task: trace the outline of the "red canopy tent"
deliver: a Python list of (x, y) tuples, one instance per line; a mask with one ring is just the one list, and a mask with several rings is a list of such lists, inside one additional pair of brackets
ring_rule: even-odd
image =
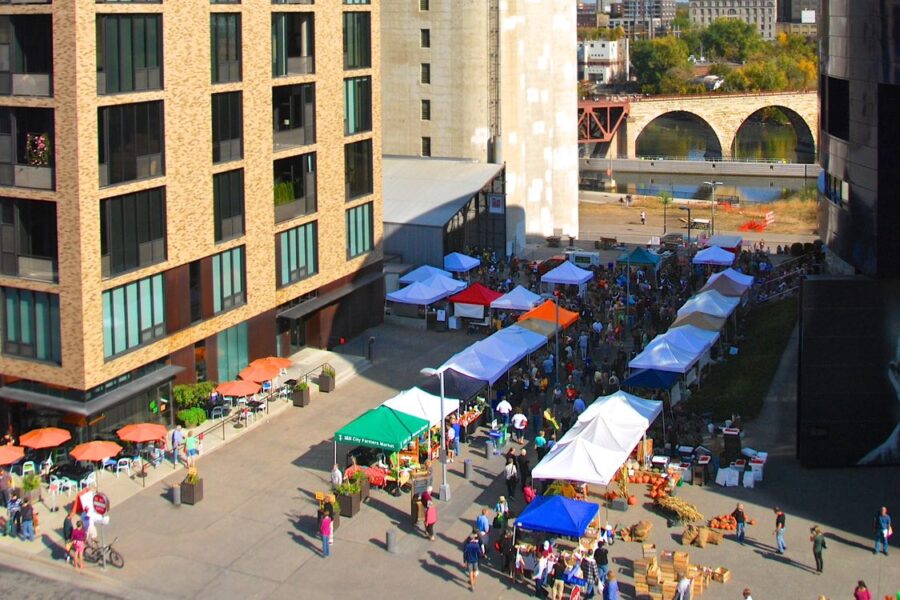
[[(522, 315), (519, 319), (521, 321), (529, 319), (537, 319), (554, 323), (556, 322), (557, 314), (557, 309), (553, 301), (549, 300), (541, 305)], [(565, 328), (569, 327), (578, 321), (579, 314), (560, 307), (558, 314), (559, 323), (560, 327)]]
[(495, 300), (504, 294), (494, 291), (479, 283), (474, 283), (463, 291), (450, 297), (449, 300), (455, 303), (461, 303), (485, 306), (489, 306)]

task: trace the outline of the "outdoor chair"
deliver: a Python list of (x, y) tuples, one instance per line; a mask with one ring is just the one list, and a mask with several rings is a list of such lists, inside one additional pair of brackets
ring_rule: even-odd
[(27, 461), (22, 464), (21, 469), (21, 474), (23, 477), (27, 474), (33, 474), (37, 473), (35, 463), (32, 461)]
[(78, 486), (79, 491), (80, 491), (96, 483), (96, 472), (92, 472), (85, 476), (79, 481)]
[(64, 464), (69, 462), (69, 456), (67, 450), (64, 448), (57, 448), (52, 451), (50, 457), (53, 463), (54, 464), (59, 465)]
[(131, 474), (131, 468), (132, 460), (128, 458), (123, 458), (116, 461), (115, 471), (117, 479), (122, 471), (126, 472), (130, 478)]
[(72, 492), (76, 486), (75, 482), (67, 478), (60, 478), (55, 475), (50, 475), (50, 480), (51, 485), (57, 485), (60, 492), (66, 492), (69, 497)]

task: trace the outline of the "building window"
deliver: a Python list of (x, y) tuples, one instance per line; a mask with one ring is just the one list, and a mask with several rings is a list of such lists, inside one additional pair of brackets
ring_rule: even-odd
[(318, 272), (318, 259), (317, 222), (314, 221), (286, 231), (276, 235), (276, 271), (278, 287), (282, 287), (314, 275)]
[(212, 95), (212, 126), (213, 148), (213, 163), (219, 163), (242, 159), (242, 92), (231, 92)]
[(217, 314), (235, 307), (243, 305), (246, 301), (244, 245), (212, 256), (212, 276), (213, 314)]
[(0, 198), (0, 273), (10, 276), (54, 282), (58, 281), (58, 259), (56, 203), (8, 198)]
[(348, 5), (369, 5), (371, 2), (371, 0), (343, 0), (343, 4)]
[(274, 190), (275, 222), (281, 222), (299, 216), (313, 213), (317, 211), (316, 184), (316, 153), (310, 153), (274, 161)]
[(54, 190), (54, 110), (46, 108), (14, 108), (0, 107), (0, 185), (13, 187)]
[(97, 93), (101, 95), (137, 91), (162, 89), (161, 69), (162, 59), (162, 28), (161, 15), (135, 15), (97, 15), (96, 27), (97, 65)]
[(344, 69), (371, 68), (371, 12), (344, 12), (343, 17), (343, 43)]
[(238, 169), (213, 175), (214, 211), (214, 238), (216, 242), (220, 242), (244, 235), (244, 192), (243, 169)]
[(155, 101), (98, 108), (99, 128), (99, 137), (100, 185), (104, 186), (159, 176), (164, 173), (163, 136), (163, 102)]
[(366, 204), (346, 210), (347, 254), (349, 260), (372, 250), (373, 246), (374, 231), (373, 226), (373, 203), (366, 203)]
[(420, 48), (430, 48), (431, 44), (430, 29), (420, 29)]
[(431, 147), (431, 137), (421, 137), (421, 155), (426, 157), (430, 157), (432, 152)]
[(217, 334), (216, 339), (218, 375), (218, 381), (229, 381), (236, 380), (239, 372), (249, 364), (248, 351), (248, 327), (246, 322), (242, 322)]
[(290, 75), (311, 74), (315, 72), (314, 58), (315, 54), (314, 27), (314, 13), (272, 13), (272, 28), (273, 76), (278, 77)]
[(419, 10), (422, 11), (428, 11), (430, 8), (430, 1), (428, 0), (419, 0)]
[(273, 88), (272, 98), (274, 127), (274, 151), (315, 143), (315, 84), (310, 83), (297, 85), (277, 87)]
[(223, 83), (241, 81), (241, 15), (237, 13), (218, 13), (211, 15), (211, 39), (212, 69), (212, 83)]
[(424, 99), (421, 102), (421, 120), (431, 120), (431, 105), (430, 100)]
[(102, 292), (103, 320), (104, 355), (107, 359), (165, 336), (165, 293), (163, 275), (159, 274)]
[(1, 288), (3, 299), (3, 354), (61, 364), (59, 301), (59, 295), (8, 287)]
[(367, 139), (345, 145), (345, 199), (348, 201), (364, 195), (371, 194), (373, 190), (373, 170), (372, 139)]
[(344, 80), (344, 104), (345, 112), (344, 116), (345, 134), (351, 135), (372, 130), (372, 104), (371, 77), (358, 77)]
[(431, 84), (431, 67), (430, 63), (421, 63), (420, 68), (420, 83), (425, 84)]
[(109, 277), (158, 263), (166, 260), (166, 213), (165, 188), (160, 187), (153, 189), (101, 200), (100, 210), (101, 266), (103, 277)]
[[(53, 39), (52, 16), (48, 14), (40, 15), (21, 15), (0, 16), (0, 95), (47, 96), (52, 95)], [(4, 4), (9, 4), (9, 0), (5, 0)]]
[(849, 140), (849, 81), (828, 76), (826, 80), (827, 89), (825, 96), (827, 104), (826, 123), (827, 132), (833, 136), (845, 140)]

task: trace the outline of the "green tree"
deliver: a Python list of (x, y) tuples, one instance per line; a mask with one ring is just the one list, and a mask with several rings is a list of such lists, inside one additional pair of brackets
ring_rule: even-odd
[(692, 28), (692, 24), (689, 15), (689, 8), (685, 6), (680, 6), (676, 8), (676, 15), (673, 21), (672, 25), (675, 30), (685, 31)]
[(710, 56), (728, 61), (742, 63), (750, 56), (764, 47), (764, 40), (753, 25), (734, 19), (717, 19), (702, 32), (702, 39), (706, 53)]
[(632, 65), (645, 93), (661, 93), (665, 79), (666, 93), (682, 93), (670, 91), (675, 87), (675, 80), (690, 73), (690, 64), (688, 60), (688, 49), (684, 42), (672, 36), (667, 36), (650, 40), (642, 40), (634, 43), (631, 54)]

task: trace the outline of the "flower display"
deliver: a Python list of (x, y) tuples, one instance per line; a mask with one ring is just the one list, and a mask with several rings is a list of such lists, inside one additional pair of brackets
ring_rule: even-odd
[(31, 166), (44, 167), (49, 166), (50, 162), (50, 143), (49, 134), (45, 133), (28, 133), (26, 136), (26, 154), (27, 164)]

